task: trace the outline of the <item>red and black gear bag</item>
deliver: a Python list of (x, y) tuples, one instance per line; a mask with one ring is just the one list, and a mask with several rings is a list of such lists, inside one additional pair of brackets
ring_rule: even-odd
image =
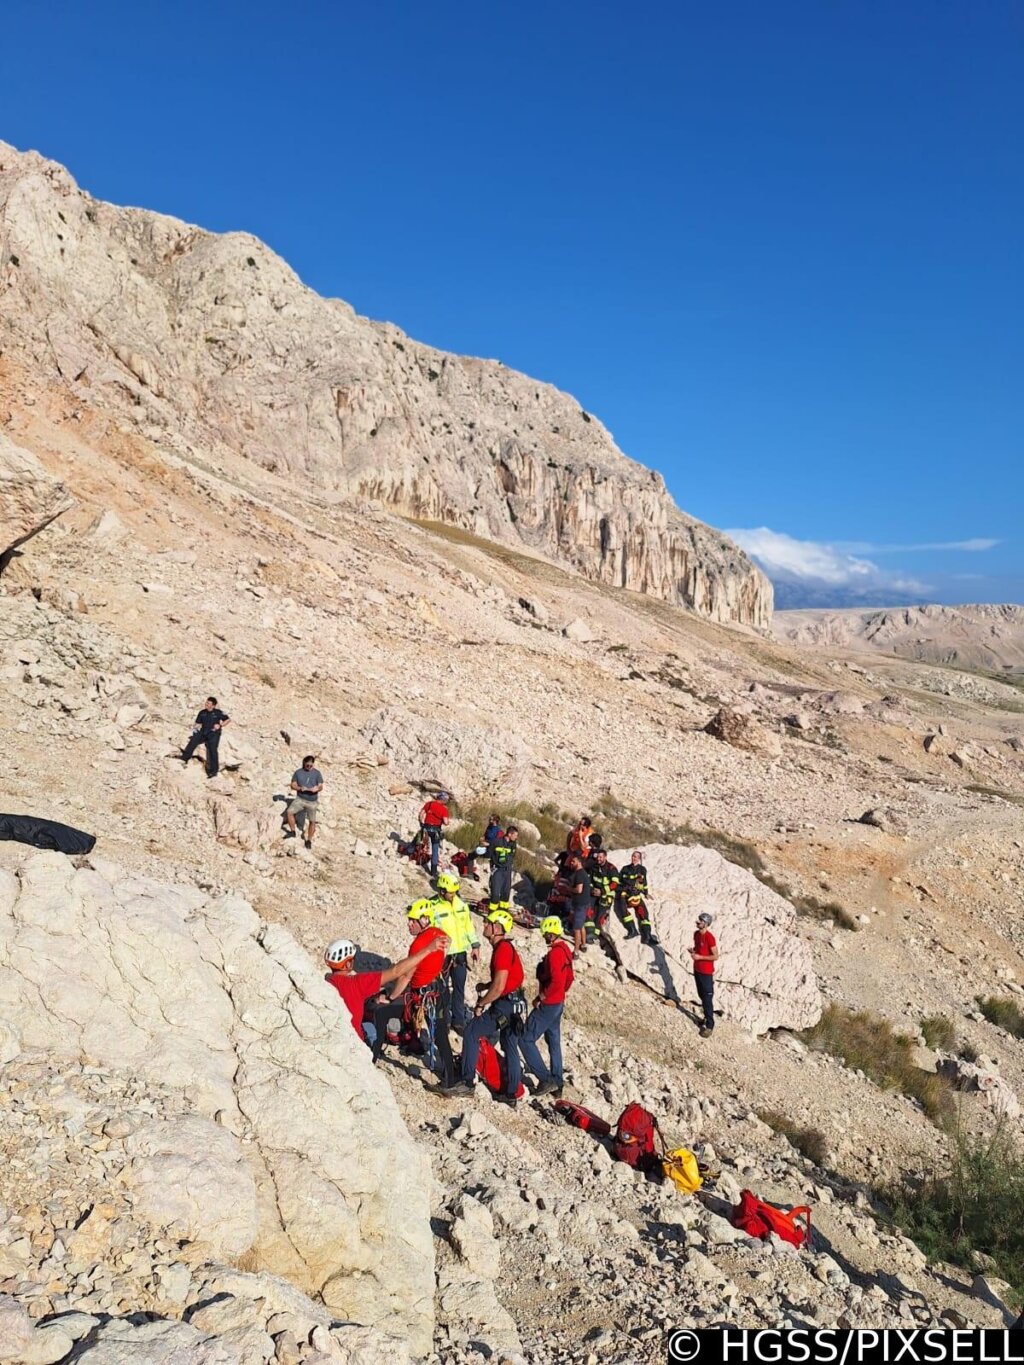
[(568, 1123), (585, 1131), (591, 1133), (596, 1137), (605, 1137), (611, 1135), (611, 1125), (604, 1119), (585, 1107), (566, 1100), (555, 1100), (553, 1108), (562, 1115)]
[(618, 1119), (612, 1145), (614, 1158), (633, 1167), (647, 1166), (655, 1158), (657, 1123), (653, 1115), (639, 1104), (631, 1103), (623, 1110)]
[[(481, 1037), (476, 1065), (476, 1073), (493, 1094), (506, 1093), (506, 1069), (504, 1060), (488, 1039)], [(525, 1087), (521, 1081), (515, 1096), (518, 1100), (526, 1094)]]
[(798, 1206), (786, 1211), (770, 1205), (746, 1189), (741, 1191), (740, 1201), (731, 1214), (731, 1223), (750, 1236), (765, 1240), (773, 1233), (794, 1246), (801, 1247), (810, 1236), (811, 1210), (809, 1206)]

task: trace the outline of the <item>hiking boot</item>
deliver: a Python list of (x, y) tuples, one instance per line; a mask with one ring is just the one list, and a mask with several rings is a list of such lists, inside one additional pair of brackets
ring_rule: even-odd
[(460, 1081), (451, 1086), (441, 1087), (440, 1094), (445, 1098), (467, 1098), (472, 1097), (474, 1092), (474, 1088)]
[(312, 850), (312, 840), (308, 838), (304, 839), (304, 847), (308, 850)]
[(710, 1037), (714, 1029), (705, 1025), (699, 1029), (699, 1036), (705, 1038)]
[(291, 830), (285, 830), (283, 837), (286, 839), (293, 839), (297, 837), (296, 832)]
[(659, 940), (651, 933), (649, 933), (643, 936), (642, 935), (644, 944), (648, 946), (656, 946), (659, 944)]
[(514, 1109), (518, 1102), (516, 1097), (498, 1093), (493, 1096), (494, 1100), (509, 1107)]
[(555, 1093), (559, 1088), (554, 1080), (550, 1077), (548, 1079), (538, 1083), (533, 1092), (535, 1098)]
[(627, 929), (626, 938), (627, 940), (636, 938), (641, 936), (635, 927), (631, 926)]

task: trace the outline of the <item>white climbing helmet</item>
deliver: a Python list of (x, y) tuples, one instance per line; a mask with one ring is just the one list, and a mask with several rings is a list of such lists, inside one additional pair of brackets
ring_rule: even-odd
[(357, 946), (352, 941), (343, 938), (332, 941), (325, 951), (324, 958), (327, 965), (334, 967), (339, 965), (355, 956), (358, 950)]

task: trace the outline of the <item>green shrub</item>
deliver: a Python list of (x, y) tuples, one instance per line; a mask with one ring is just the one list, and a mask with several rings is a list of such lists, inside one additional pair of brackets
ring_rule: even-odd
[(1018, 1039), (1024, 1038), (1024, 1016), (1015, 1000), (1007, 997), (979, 997), (977, 1002), (982, 1013), (988, 1021), (1005, 1030)]
[(828, 1145), (824, 1134), (818, 1129), (799, 1125), (780, 1112), (770, 1111), (758, 1111), (758, 1117), (775, 1132), (784, 1136), (795, 1149), (818, 1166), (824, 1165), (828, 1155)]
[(988, 1140), (968, 1137), (958, 1130), (948, 1169), (911, 1184), (907, 1179), (881, 1192), (892, 1220), (908, 1236), (912, 1238), (931, 1259), (945, 1261), (973, 1271), (972, 1253), (978, 1252), (995, 1259), (999, 1275), (1024, 1294), (1024, 1160), (1018, 1143), (1000, 1127)]
[(950, 1052), (954, 1049), (956, 1042), (956, 1029), (954, 1023), (948, 1016), (940, 1015), (931, 1015), (922, 1019), (920, 1026), (927, 1046), (933, 1050)]
[(902, 1093), (917, 1101), (930, 1119), (944, 1127), (952, 1119), (954, 1109), (950, 1085), (936, 1073), (923, 1071), (911, 1060), (916, 1041), (912, 1037), (896, 1032), (888, 1021), (865, 1011), (854, 1011), (834, 1003), (827, 1006), (817, 1024), (800, 1035), (809, 1047), (835, 1055), (849, 1068), (861, 1071), (882, 1089)]

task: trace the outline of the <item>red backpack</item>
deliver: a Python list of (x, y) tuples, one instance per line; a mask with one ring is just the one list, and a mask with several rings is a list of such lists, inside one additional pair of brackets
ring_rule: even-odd
[(656, 1134), (658, 1130), (657, 1121), (651, 1113), (637, 1103), (631, 1103), (623, 1110), (618, 1119), (612, 1144), (613, 1154), (616, 1160), (622, 1161), (634, 1168), (645, 1169), (656, 1163)]
[(810, 1206), (798, 1206), (787, 1211), (775, 1207), (758, 1198), (747, 1189), (741, 1191), (740, 1201), (731, 1214), (732, 1224), (753, 1237), (765, 1240), (773, 1233), (798, 1248), (810, 1237), (811, 1211)]
[[(481, 1037), (475, 1072), (493, 1094), (505, 1093), (505, 1081), (506, 1077), (504, 1060), (488, 1039)], [(521, 1081), (515, 1098), (520, 1099), (526, 1094), (525, 1087)]]

